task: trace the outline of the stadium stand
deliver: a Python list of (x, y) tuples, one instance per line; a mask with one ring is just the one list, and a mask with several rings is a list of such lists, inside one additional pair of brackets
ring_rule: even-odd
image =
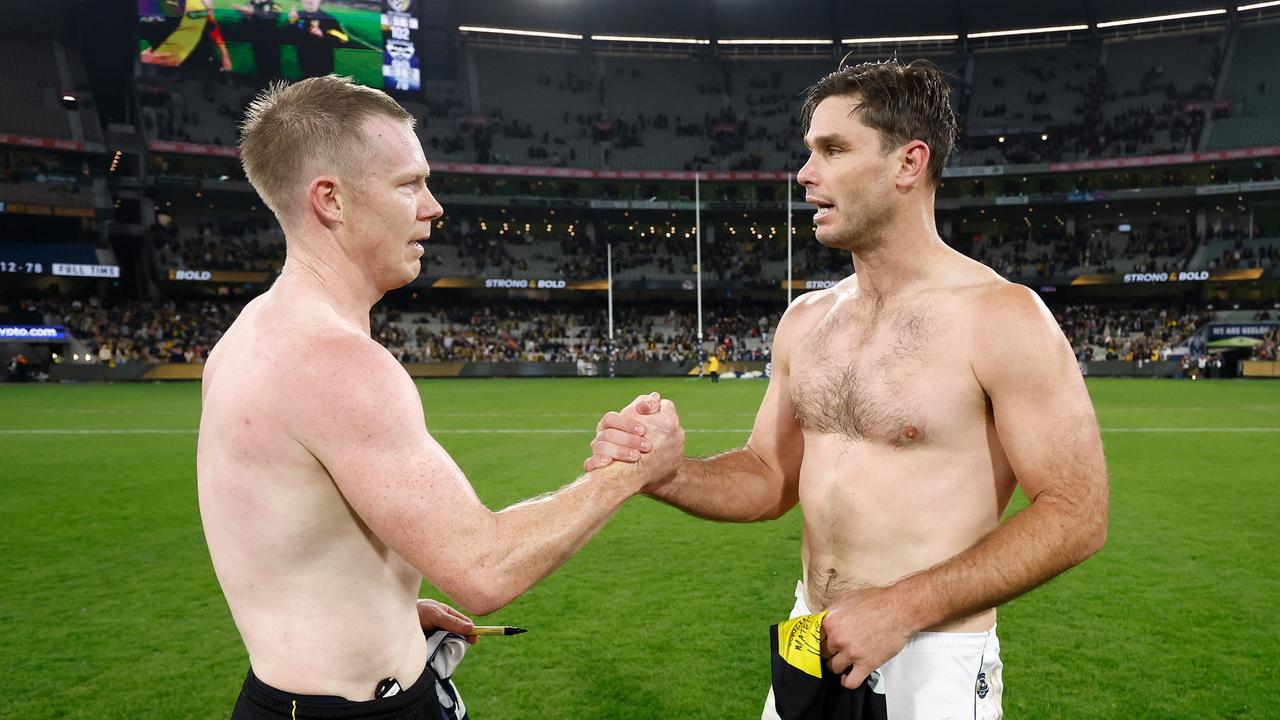
[[(434, 305), (429, 309), (390, 307), (374, 311), (372, 334), (402, 362), (604, 362), (610, 355), (604, 308), (556, 303), (528, 304), (490, 302)], [(66, 326), (72, 335), (71, 350), (91, 361), (105, 363), (200, 362), (243, 307), (243, 303), (223, 300), (143, 302), (110, 302), (91, 297), (81, 300), (28, 299), (12, 302), (2, 314), (7, 317), (23, 315)], [(1203, 306), (1128, 306), (1091, 303), (1053, 306), (1053, 312), (1080, 360), (1159, 361), (1189, 353), (1188, 341), (1210, 323), (1273, 319), (1271, 310), (1216, 311)], [(698, 355), (696, 316), (692, 309), (654, 304), (632, 305), (615, 318), (616, 360), (693, 362)], [(780, 313), (775, 303), (743, 302), (709, 308), (704, 320), (704, 338), (710, 347), (728, 361), (768, 361), (772, 334)], [(1275, 356), (1275, 332), (1254, 352), (1264, 360)]]
[[(436, 160), (587, 168), (773, 170), (799, 167), (804, 158), (795, 121), (801, 91), (835, 66), (830, 61), (810, 58), (738, 59), (658, 58), (605, 53), (587, 62), (574, 50), (466, 47), (465, 78), (435, 83), (430, 103), (409, 102), (430, 155)], [(1166, 36), (1127, 38), (1103, 44), (1008, 50), (982, 50), (972, 53), (972, 81), (966, 84), (966, 58), (949, 55), (927, 56), (953, 75), (955, 104), (965, 127), (964, 138), (951, 164), (958, 167), (1183, 152), (1198, 150), (1216, 79), (1222, 68), (1224, 32), (1218, 29)], [(143, 118), (148, 130), (161, 139), (226, 145), (234, 142), (239, 115), (257, 87), (232, 78), (197, 81), (159, 73), (142, 87)], [(1280, 139), (1280, 129), (1269, 125), (1265, 70), (1272, 51), (1265, 42), (1265, 28), (1241, 28), (1235, 53), (1244, 67), (1231, 76), (1228, 92), (1249, 116), (1219, 121), (1212, 145), (1214, 149), (1266, 144)], [(470, 101), (459, 91), (470, 81)]]
[(1276, 33), (1280, 31), (1280, 26), (1273, 22), (1240, 28), (1231, 62), (1227, 70), (1224, 99), (1230, 103), (1230, 116), (1214, 122), (1209, 147), (1213, 150), (1274, 144), (1280, 137), (1280, 83), (1277, 79), (1276, 68), (1280, 60), (1280, 48), (1275, 41)]
[(1201, 327), (1214, 318), (1214, 314), (1203, 309), (1149, 307), (1129, 309), (1091, 305), (1057, 307), (1054, 314), (1080, 360), (1115, 360), (1134, 361), (1140, 359), (1151, 361), (1168, 360), (1172, 355), (1186, 353), (1185, 342)]
[[(620, 284), (654, 294), (619, 307), (620, 357), (689, 357), (689, 329), (650, 306), (664, 292), (687, 292), (696, 272), (690, 181), (554, 176), (550, 170), (794, 170), (807, 158), (796, 121), (801, 93), (836, 63), (833, 58), (805, 52), (759, 55), (694, 51), (631, 52), (619, 44), (591, 50), (564, 44), (500, 46), (460, 34), (455, 72), (427, 79), (425, 93), (400, 99), (414, 116), (429, 159), (440, 167), (431, 183), (447, 207), (425, 250), (423, 278), (535, 278), (598, 281), (610, 271)], [(939, 228), (946, 240), (1004, 275), (1025, 282), (1061, 283), (1074, 276), (1272, 270), (1280, 263), (1280, 220), (1263, 195), (1246, 198), (1244, 184), (1273, 184), (1280, 166), (1270, 154), (1221, 164), (1196, 160), (1156, 167), (1105, 165), (1163, 153), (1188, 153), (1280, 143), (1280, 129), (1269, 125), (1277, 88), (1269, 88), (1275, 22), (1260, 21), (1149, 33), (916, 52), (949, 71), (963, 133), (950, 166), (959, 171), (940, 188)], [(153, 148), (123, 177), (90, 149), (0, 146), (0, 203), (52, 215), (82, 213), (65, 221), (0, 214), (1, 250), (5, 261), (116, 266), (138, 308), (94, 310), (127, 314), (216, 294), (239, 299), (258, 293), (262, 285), (174, 283), (176, 273), (277, 272), (283, 260), (283, 235), (256, 200), (228, 146), (236, 142), (238, 121), (264, 79), (145, 66), (135, 82), (136, 122), (142, 141), (196, 143), (192, 148)], [(484, 302), (483, 330), (439, 307), (402, 307), (382, 326), (403, 358), (414, 360), (595, 357), (602, 349), (597, 323), (568, 306), (540, 305), (547, 316), (522, 314), (495, 300)], [(774, 180), (703, 183), (702, 277), (719, 294), (738, 288), (777, 289), (789, 276), (780, 175)], [(33, 70), (0, 79), (0, 131), (88, 143), (106, 142), (78, 49), (34, 36), (13, 38), (1, 60), (31, 59)], [(849, 257), (815, 243), (803, 204), (796, 207), (790, 275), (810, 289), (849, 275)], [(167, 345), (150, 342), (121, 351), (131, 361), (201, 354), (208, 331), (189, 338), (174, 328)], [(542, 177), (472, 173), (449, 162), (543, 167)], [(134, 324), (100, 317), (105, 330), (73, 334), (93, 338)], [(58, 97), (68, 87), (79, 93), (78, 109), (63, 108)], [(1109, 344), (1120, 357), (1138, 347), (1126, 339)], [(550, 336), (533, 328), (545, 319), (565, 329)], [(177, 306), (164, 311), (191, 320), (199, 311)], [(1108, 343), (1099, 343), (1090, 356), (1106, 358)], [(1075, 162), (1079, 172), (1049, 166)], [(870, 51), (848, 61), (884, 56)]]
[[(542, 362), (602, 361), (608, 358), (607, 320), (603, 307), (588, 309), (554, 304), (537, 306), (506, 303), (440, 307), (424, 311), (382, 308), (374, 313), (371, 333), (401, 361)], [(51, 325), (64, 325), (72, 336), (71, 351), (92, 361), (117, 364), (167, 362), (200, 363), (244, 306), (241, 302), (220, 300), (143, 302), (139, 301), (109, 302), (93, 296), (76, 300), (28, 299), (14, 301), (2, 315), (27, 316)], [(691, 310), (652, 306), (631, 307), (616, 318), (616, 360), (691, 362), (697, 355), (696, 316)], [(778, 320), (777, 306), (744, 303), (711, 311), (704, 319), (704, 338), (728, 360), (768, 360), (770, 335)]]

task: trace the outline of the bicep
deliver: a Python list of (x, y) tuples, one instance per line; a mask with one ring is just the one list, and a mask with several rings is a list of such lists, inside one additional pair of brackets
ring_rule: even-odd
[(792, 494), (798, 484), (804, 445), (803, 435), (796, 418), (790, 390), (790, 365), (789, 358), (793, 328), (788, 326), (785, 315), (774, 340), (772, 352), (774, 370), (757, 414), (747, 446), (769, 469), (776, 479), (781, 481)]
[(468, 551), (482, 544), (482, 534), (493, 516), (481, 503), (459, 467), (427, 431), (419, 398), (411, 379), (373, 378), (368, 384), (330, 398), (325, 413), (317, 419), (307, 447), (323, 465), (350, 506), (372, 533), (446, 592), (466, 569)]
[(988, 338), (986, 345), (977, 345), (991, 355), (979, 377), (990, 399), (997, 433), (1010, 466), (1028, 498), (1033, 501), (1045, 491), (1081, 499), (1094, 496), (1100, 488), (1105, 496), (1105, 467), (1102, 445), (1093, 405), (1069, 344), (1049, 314), (1038, 306), (1013, 313), (996, 337)]

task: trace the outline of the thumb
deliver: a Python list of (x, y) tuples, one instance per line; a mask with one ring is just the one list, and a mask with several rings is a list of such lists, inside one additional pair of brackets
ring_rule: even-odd
[(643, 415), (649, 415), (659, 413), (661, 402), (661, 395), (657, 392), (653, 392), (643, 401), (637, 404), (637, 411)]
[(464, 635), (468, 634), (474, 630), (474, 625), (471, 620), (458, 614), (450, 613), (445, 613), (437, 618), (437, 627), (452, 632)]

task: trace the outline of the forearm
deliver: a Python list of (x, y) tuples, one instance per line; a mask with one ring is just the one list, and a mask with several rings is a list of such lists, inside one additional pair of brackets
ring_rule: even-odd
[(612, 515), (638, 488), (634, 467), (620, 464), (589, 473), (557, 491), (516, 504), (492, 515), (491, 545), (484, 550), (484, 571), (478, 574), (488, 586), (485, 594), (495, 610), (511, 601), (568, 560), (603, 526)]
[(1107, 523), (1106, 507), (1089, 509), (1054, 496), (1040, 498), (974, 546), (939, 565), (903, 579), (892, 586), (892, 591), (907, 608), (917, 630), (923, 630), (988, 610), (1031, 590), (1085, 560), (1100, 548), (1105, 539)]
[(748, 445), (710, 458), (686, 458), (672, 478), (647, 491), (653, 497), (697, 517), (713, 520), (736, 522), (749, 522), (777, 518), (794, 506), (797, 500), (794, 489), (768, 467)]

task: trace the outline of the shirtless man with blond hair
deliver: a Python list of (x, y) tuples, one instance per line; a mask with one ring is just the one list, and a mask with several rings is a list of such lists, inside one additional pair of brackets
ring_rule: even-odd
[[(214, 569), (249, 654), (250, 670), (232, 717), (440, 718), (423, 625), (437, 625), (466, 635), (473, 627), (465, 617), (431, 601), (415, 601), (424, 577), (469, 612), (485, 614), (501, 608), (564, 562), (590, 538), (626, 499), (676, 467), (684, 441), (670, 407), (647, 421), (652, 463), (590, 472), (557, 492), (495, 513), (484, 506), (456, 464), (428, 432), (418, 388), (389, 352), (370, 337), (370, 309), (385, 293), (415, 280), (432, 222), (444, 212), (427, 187), (429, 168), (409, 114), (384, 93), (329, 76), (270, 88), (250, 106), (243, 129), (241, 153), (247, 177), (279, 220), (286, 236), (286, 258), (281, 275), (268, 292), (249, 303), (213, 350), (204, 371), (197, 468), (200, 510)], [(389, 679), (401, 690), (381, 697)]]
[[(890, 61), (843, 68), (810, 87), (803, 110), (809, 159), (797, 176), (815, 212), (816, 237), (823, 245), (850, 253), (856, 272), (832, 288), (802, 296), (785, 312), (774, 337), (772, 376), (746, 447), (704, 459), (687, 459), (650, 494), (701, 518), (742, 522), (777, 518), (799, 502), (804, 516), (802, 571), (793, 617), (826, 611), (820, 627), (830, 682), (866, 697), (864, 718), (1000, 718), (1002, 685), (995, 608), (1090, 557), (1103, 545), (1107, 529), (1108, 487), (1102, 446), (1093, 408), (1068, 342), (1036, 294), (947, 247), (934, 226), (934, 196), (956, 133), (946, 77), (931, 63)], [(634, 422), (658, 406), (656, 394), (602, 419), (587, 470), (643, 456)], [(1022, 488), (1031, 505), (1002, 525), (1000, 521), (1016, 485)], [(763, 717), (778, 717), (771, 691)]]

